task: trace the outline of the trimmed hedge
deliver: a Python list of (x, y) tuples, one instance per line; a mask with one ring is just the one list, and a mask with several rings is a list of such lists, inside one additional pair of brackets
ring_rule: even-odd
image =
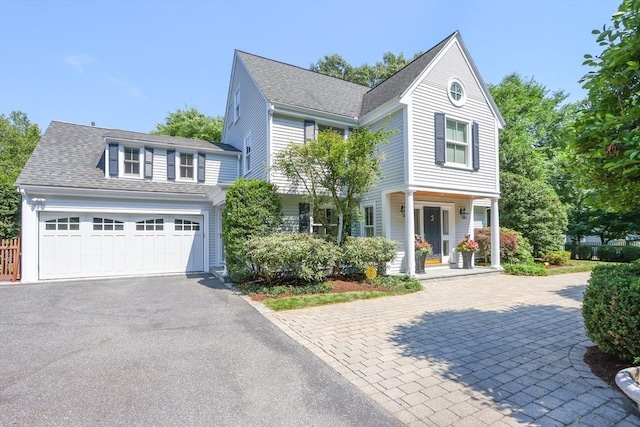
[(580, 260), (591, 260), (593, 256), (593, 250), (591, 246), (589, 245), (580, 245), (577, 250), (578, 256)]
[(286, 277), (293, 277), (308, 283), (318, 283), (324, 281), (327, 269), (335, 265), (340, 258), (341, 254), (339, 247), (333, 243), (306, 233), (276, 233), (272, 235), (261, 237), (255, 237), (249, 240), (247, 247), (246, 260), (254, 266), (255, 274), (269, 283), (279, 278)]
[(502, 265), (502, 266), (507, 274), (525, 276), (546, 276), (548, 275), (547, 271), (545, 267), (534, 263), (529, 264), (506, 264)]
[(630, 264), (610, 265), (599, 265), (594, 268), (585, 292), (582, 311), (584, 322), (588, 337), (595, 342), (602, 351), (613, 354), (632, 363), (635, 358), (640, 357), (640, 259)]
[(614, 246), (606, 245), (600, 245), (597, 249), (597, 257), (602, 261), (616, 261), (618, 256), (616, 248)]
[(342, 264), (354, 267), (356, 271), (360, 273), (364, 271), (366, 267), (371, 266), (378, 268), (379, 264), (384, 264), (380, 270), (386, 270), (386, 264), (395, 258), (397, 249), (397, 242), (381, 237), (357, 237), (359, 238), (348, 237), (342, 247)]
[(569, 262), (571, 254), (569, 251), (552, 251), (543, 255), (543, 261), (548, 263), (552, 265), (560, 266), (565, 265)]
[(621, 248), (619, 256), (622, 262), (632, 262), (636, 260), (640, 259), (640, 246), (634, 246), (628, 245)]

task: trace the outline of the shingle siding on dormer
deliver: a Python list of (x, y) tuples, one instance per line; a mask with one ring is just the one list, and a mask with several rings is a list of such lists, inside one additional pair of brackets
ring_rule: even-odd
[[(232, 146), (242, 152), (244, 147), (244, 141), (247, 136), (251, 135), (251, 172), (245, 177), (244, 162), (241, 160), (240, 171), (240, 177), (268, 180), (268, 160), (267, 143), (268, 103), (250, 76), (241, 60), (236, 56), (234, 60), (234, 70), (230, 84), (229, 97), (227, 101), (227, 117), (225, 117), (225, 126), (229, 126), (224, 130), (223, 142)], [(240, 115), (237, 121), (233, 122), (234, 116), (234, 95), (240, 87)]]
[[(496, 146), (497, 142), (496, 128), (497, 120), (474, 77), (458, 45), (454, 43), (450, 48), (418, 85), (411, 95), (412, 119), (412, 134), (414, 175), (413, 183), (421, 185), (482, 192), (498, 191)], [(471, 122), (476, 121), (479, 126), (479, 147), (480, 167), (478, 171), (456, 169), (435, 164), (435, 133), (434, 116), (435, 112), (443, 112), (448, 117)], [(461, 107), (454, 106), (450, 101), (448, 95), (448, 82), (454, 77), (462, 81), (467, 95), (466, 103)], [(471, 127), (469, 127), (468, 142), (471, 143)]]

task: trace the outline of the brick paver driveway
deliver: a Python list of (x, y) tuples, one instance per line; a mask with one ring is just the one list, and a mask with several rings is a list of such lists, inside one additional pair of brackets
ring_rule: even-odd
[(624, 395), (593, 375), (582, 361), (586, 347), (592, 345), (585, 336), (581, 314), (581, 301), (589, 273), (580, 273), (542, 278), (489, 275), (454, 280), (425, 282), (425, 290), (416, 294), (292, 311), (265, 314), (296, 340), (308, 348), (407, 425), (448, 426), (520, 425), (527, 424), (546, 426), (582, 425), (607, 426), (639, 426), (638, 411)]

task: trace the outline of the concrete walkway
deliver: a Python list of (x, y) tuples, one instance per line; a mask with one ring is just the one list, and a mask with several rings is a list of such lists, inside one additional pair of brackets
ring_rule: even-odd
[(640, 417), (636, 408), (624, 395), (593, 375), (582, 360), (587, 346), (594, 345), (585, 336), (581, 314), (581, 301), (589, 273), (579, 273), (543, 278), (485, 275), (450, 280), (424, 282), (425, 290), (416, 294), (284, 312), (265, 312), (266, 316), (296, 341), (302, 344), (400, 420), (411, 426), (497, 426), (512, 425), (567, 426), (640, 426)]

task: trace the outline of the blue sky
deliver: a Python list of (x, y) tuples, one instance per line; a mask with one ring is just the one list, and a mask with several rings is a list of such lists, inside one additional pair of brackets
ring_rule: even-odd
[(53, 120), (129, 130), (147, 132), (176, 108), (193, 106), (210, 115), (224, 115), (233, 51), (238, 49), (306, 68), (326, 54), (339, 53), (352, 64), (376, 63), (386, 51), (412, 56), (414, 52), (427, 50), (454, 31), (459, 30), (485, 81), (497, 84), (505, 75), (514, 72), (534, 78), (551, 90), (566, 90), (572, 102), (582, 99), (585, 94), (577, 81), (589, 70), (581, 64), (585, 53), (596, 54), (600, 51), (590, 30), (608, 25), (620, 1), (603, 0), (403, 1), (149, 1), (33, 1), (0, 0), (0, 113), (7, 115), (14, 110), (21, 110), (43, 129)]

